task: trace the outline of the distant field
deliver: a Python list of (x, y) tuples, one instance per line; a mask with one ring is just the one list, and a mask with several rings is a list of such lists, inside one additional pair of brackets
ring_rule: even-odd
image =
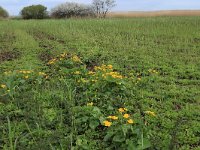
[(0, 21), (0, 149), (6, 150), (23, 149), (45, 150), (56, 149), (66, 150), (71, 149), (100, 150), (104, 149), (113, 150), (119, 149), (138, 150), (144, 149), (157, 150), (167, 149), (196, 150), (200, 150), (200, 104), (200, 17), (152, 17), (150, 18), (98, 19), (40, 20), (18, 20), (8, 20)]
[(146, 11), (147, 12), (143, 11), (137, 11), (121, 12), (113, 12), (108, 14), (108, 17), (148, 17), (165, 16), (200, 16), (200, 10), (170, 10), (168, 11), (148, 11), (150, 12)]

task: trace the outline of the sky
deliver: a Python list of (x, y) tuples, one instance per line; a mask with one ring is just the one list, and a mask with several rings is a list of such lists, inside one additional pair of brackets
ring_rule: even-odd
[[(200, 0), (116, 0), (116, 2), (117, 6), (111, 11), (146, 11), (165, 10), (195, 10), (199, 9), (200, 11)], [(49, 10), (57, 5), (61, 3), (68, 2), (78, 2), (88, 4), (90, 4), (92, 0), (0, 0), (0, 5), (8, 11), (10, 15), (19, 15), (20, 10), (25, 6), (28, 6), (34, 4), (41, 4), (47, 7), (48, 9)]]

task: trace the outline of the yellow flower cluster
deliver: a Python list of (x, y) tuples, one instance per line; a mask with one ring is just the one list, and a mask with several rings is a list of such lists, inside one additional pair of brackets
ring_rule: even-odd
[(76, 75), (80, 75), (81, 74), (80, 71), (75, 71), (74, 74)]
[(113, 78), (119, 79), (123, 79), (123, 76), (121, 75), (117, 72), (109, 72), (102, 75), (102, 77), (106, 78), (107, 76), (111, 76)]
[[(61, 54), (55, 58), (54, 58), (48, 61), (50, 62), (46, 63), (49, 65), (54, 64), (58, 61), (61, 60), (61, 61), (65, 59), (66, 57), (67, 59), (68, 54), (67, 53), (63, 53)], [(71, 55), (71, 59), (72, 61), (81, 63), (81, 62), (80, 58), (76, 55), (72, 56)], [(70, 56), (70, 55), (69, 54), (69, 56)]]
[(0, 88), (1, 87), (2, 88), (6, 88), (7, 86), (5, 84), (1, 84)]
[(33, 72), (34, 71), (28, 70), (21, 70), (17, 72), (20, 72), (18, 73), (29, 74)]
[(151, 73), (153, 73), (158, 74), (159, 72), (153, 69), (151, 69), (147, 70)]
[(57, 62), (57, 59), (55, 58), (53, 59), (52, 59), (46, 64), (50, 65), (53, 64)]
[(41, 76), (46, 76), (46, 73), (42, 72), (37, 73)]
[(4, 74), (7, 75), (13, 73), (10, 71), (5, 71)]
[(91, 103), (87, 103), (87, 106), (93, 106), (93, 102), (89, 102)]
[[(123, 118), (128, 119), (126, 120), (128, 124), (133, 124), (134, 123), (133, 119), (130, 118), (130, 114), (124, 113), (126, 114), (123, 114)], [(112, 122), (107, 120), (106, 120), (103, 122), (105, 127), (106, 125), (108, 127), (112, 125)], [(113, 116), (109, 116), (106, 118), (113, 120), (117, 120), (120, 118), (117, 116), (111, 115)], [(129, 111), (125, 108), (120, 108), (117, 110), (121, 113), (123, 113), (127, 111)]]
[(88, 75), (94, 75), (96, 73), (92, 71), (90, 71), (89, 70)]
[(112, 122), (106, 120), (102, 123), (104, 123), (104, 126), (110, 127), (112, 124)]
[(96, 66), (94, 67), (95, 71), (100, 70), (105, 72), (107, 70), (113, 70), (113, 66), (111, 65), (104, 65), (104, 64), (100, 66)]
[(74, 62), (78, 62), (81, 63), (81, 59), (77, 56), (75, 54), (72, 58), (72, 59)]
[(117, 110), (121, 113), (127, 111), (129, 111), (125, 108), (120, 108)]
[(155, 112), (149, 111), (147, 111), (143, 112), (151, 116), (155, 117), (156, 116)]
[(61, 59), (62, 58), (65, 58), (67, 55), (67, 53), (64, 53), (60, 54)]
[(114, 120), (118, 120), (118, 117), (116, 116), (108, 116), (107, 118)]

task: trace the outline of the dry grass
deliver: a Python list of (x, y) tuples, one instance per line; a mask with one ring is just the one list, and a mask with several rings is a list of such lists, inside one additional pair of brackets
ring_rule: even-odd
[(165, 16), (200, 16), (200, 10), (169, 10), (165, 11), (137, 11), (121, 12), (112, 12), (108, 14), (108, 17), (148, 17)]

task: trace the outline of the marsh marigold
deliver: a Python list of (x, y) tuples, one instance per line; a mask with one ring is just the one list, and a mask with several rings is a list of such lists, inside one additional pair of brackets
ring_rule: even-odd
[(130, 124), (133, 124), (135, 122), (131, 119), (130, 119), (126, 121)]
[(131, 116), (128, 114), (124, 114), (123, 117), (125, 118), (129, 118)]
[(104, 123), (104, 126), (110, 127), (112, 124), (113, 123), (106, 120), (102, 123)]

